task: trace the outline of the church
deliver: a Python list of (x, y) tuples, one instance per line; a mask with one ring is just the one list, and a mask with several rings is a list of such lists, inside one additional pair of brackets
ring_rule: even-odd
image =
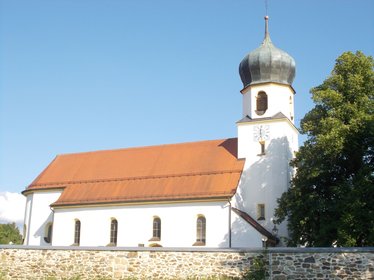
[(27, 198), (24, 222), (24, 245), (51, 246), (136, 247), (183, 247), (236, 248), (272, 246), (282, 246), (282, 237), (288, 237), (286, 221), (279, 225), (273, 223), (274, 211), (277, 206), (277, 200), (289, 187), (294, 171), (289, 164), (298, 148), (298, 131), (294, 124), (294, 101), (295, 91), (292, 86), (295, 75), (295, 61), (291, 56), (273, 44), (268, 31), (268, 16), (265, 20), (265, 36), (261, 45), (246, 55), (240, 63), (239, 72), (243, 87), (240, 92), (242, 96), (242, 118), (237, 121), (237, 137), (233, 138), (174, 144), (58, 155), (22, 193)]

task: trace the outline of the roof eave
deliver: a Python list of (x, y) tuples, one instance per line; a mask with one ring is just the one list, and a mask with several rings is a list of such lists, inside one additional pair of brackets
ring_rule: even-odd
[(255, 86), (259, 86), (267, 84), (274, 84), (286, 86), (290, 87), (293, 93), (296, 94), (296, 91), (291, 84), (278, 82), (276, 81), (270, 81), (270, 80), (268, 81), (252, 82), (249, 84), (243, 87), (242, 91), (241, 89), (240, 92), (241, 94), (245, 94), (243, 93), (249, 88)]
[(31, 193), (38, 192), (54, 191), (59, 190), (63, 191), (66, 187), (67, 186), (57, 186), (55, 187), (36, 188), (28, 188), (21, 192), (22, 195), (26, 196)]
[(82, 202), (84, 201), (66, 202), (56, 202), (49, 205), (55, 209), (58, 208), (68, 208), (91, 207), (96, 207), (112, 205), (112, 206), (117, 205), (134, 205), (157, 204), (161, 204), (186, 203), (206, 202), (227, 201), (233, 197), (234, 193), (232, 193), (228, 195), (209, 197), (197, 197), (193, 198), (189, 197), (177, 198), (163, 198), (150, 200), (142, 199), (127, 200), (107, 201), (90, 201)]

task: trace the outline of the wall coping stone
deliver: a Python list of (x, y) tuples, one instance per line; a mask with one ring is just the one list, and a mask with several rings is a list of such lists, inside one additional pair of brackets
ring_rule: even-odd
[(13, 249), (36, 250), (60, 250), (105, 251), (128, 251), (173, 252), (231, 252), (236, 253), (245, 252), (262, 253), (266, 250), (267, 253), (360, 253), (374, 253), (374, 247), (304, 247), (275, 247), (264, 249), (266, 248), (208, 248), (210, 247), (199, 248), (166, 247), (108, 247), (102, 246), (102, 247), (68, 246), (35, 246), (13, 245), (0, 245), (0, 249)]

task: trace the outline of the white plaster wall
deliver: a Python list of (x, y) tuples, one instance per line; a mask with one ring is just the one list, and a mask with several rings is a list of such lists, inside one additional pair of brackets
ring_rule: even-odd
[(26, 206), (25, 223), (27, 230), (26, 237), (24, 243), (26, 245), (41, 245), (46, 246), (51, 244), (45, 242), (44, 239), (46, 232), (46, 224), (53, 222), (53, 213), (50, 208), (50, 204), (56, 201), (60, 195), (62, 191), (50, 190), (52, 191), (46, 191), (34, 192), (27, 195)]
[[(258, 118), (271, 117), (279, 112), (281, 112), (286, 116), (294, 123), (294, 92), (290, 86), (277, 84), (267, 83), (268, 84), (253, 85), (247, 88), (242, 92), (243, 98), (243, 117), (247, 116), (247, 115), (254, 119)], [(256, 101), (257, 95), (260, 91), (264, 91), (268, 97), (268, 108), (266, 112), (262, 115), (257, 115), (255, 111), (256, 109)]]
[[(298, 145), (298, 132), (294, 126), (286, 119), (273, 120), (243, 123), (238, 123), (238, 154), (240, 158), (245, 158), (246, 160), (244, 168), (236, 194), (233, 198), (233, 205), (238, 208), (246, 212), (255, 219), (257, 219), (257, 204), (265, 204), (265, 220), (258, 222), (271, 232), (273, 226), (272, 219), (274, 216), (274, 210), (277, 206), (277, 199), (288, 189), (294, 170), (290, 167), (289, 162), (293, 157)], [(260, 155), (260, 144), (254, 137), (254, 126), (262, 124), (269, 126), (269, 138), (265, 142), (265, 155)], [(277, 227), (279, 231), (278, 236), (288, 236), (286, 222)]]
[(28, 244), (29, 232), (30, 216), (30, 211), (33, 195), (33, 193), (32, 193), (28, 195), (27, 194), (26, 201), (25, 211), (24, 220), (24, 228), (23, 233), (24, 245), (26, 245)]
[(255, 229), (243, 219), (233, 212), (232, 215), (232, 228), (231, 232), (232, 248), (255, 248), (263, 246), (262, 242), (263, 236)]
[[(190, 203), (147, 205), (123, 205), (108, 207), (62, 208), (55, 209), (53, 231), (53, 237), (52, 244), (55, 246), (71, 246), (74, 242), (74, 227), (76, 218), (81, 221), (81, 229), (80, 246), (108, 246), (110, 239), (110, 223), (112, 217), (118, 220), (118, 235), (117, 246), (128, 246), (133, 247), (143, 243), (146, 247), (153, 243), (157, 243), (165, 247), (190, 247), (196, 242), (196, 220), (199, 215), (204, 215), (206, 219), (206, 247), (228, 247), (229, 227), (229, 209), (228, 202), (203, 202), (199, 203)], [(149, 241), (152, 237), (153, 216), (158, 216), (161, 220), (161, 241)]]

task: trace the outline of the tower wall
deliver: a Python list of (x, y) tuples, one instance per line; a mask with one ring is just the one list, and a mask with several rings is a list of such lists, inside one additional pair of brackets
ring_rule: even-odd
[[(298, 146), (298, 134), (297, 130), (289, 120), (285, 118), (277, 120), (257, 121), (238, 124), (238, 146), (239, 156), (246, 159), (245, 165), (233, 203), (234, 207), (243, 210), (260, 223), (264, 227), (271, 232), (274, 226), (272, 220), (274, 217), (274, 211), (277, 206), (277, 200), (289, 187), (291, 179), (294, 173), (293, 169), (289, 164)], [(262, 141), (264, 144), (264, 153), (261, 153), (262, 149), (260, 141), (254, 136), (257, 126), (267, 126), (269, 130), (267, 140)], [(285, 223), (277, 227), (279, 231), (278, 237), (284, 236), (288, 237), (288, 234)], [(259, 205), (264, 205), (264, 209), (265, 215), (263, 219), (259, 218)]]
[[(252, 85), (246, 88), (242, 91), (243, 101), (243, 117), (248, 116), (253, 119), (260, 118), (271, 117), (280, 112), (284, 114), (293, 124), (294, 122), (294, 95), (295, 93), (291, 86), (279, 84), (271, 83)], [(260, 92), (265, 92), (267, 96), (268, 104), (268, 109), (262, 114), (256, 113), (257, 106), (257, 100)]]

